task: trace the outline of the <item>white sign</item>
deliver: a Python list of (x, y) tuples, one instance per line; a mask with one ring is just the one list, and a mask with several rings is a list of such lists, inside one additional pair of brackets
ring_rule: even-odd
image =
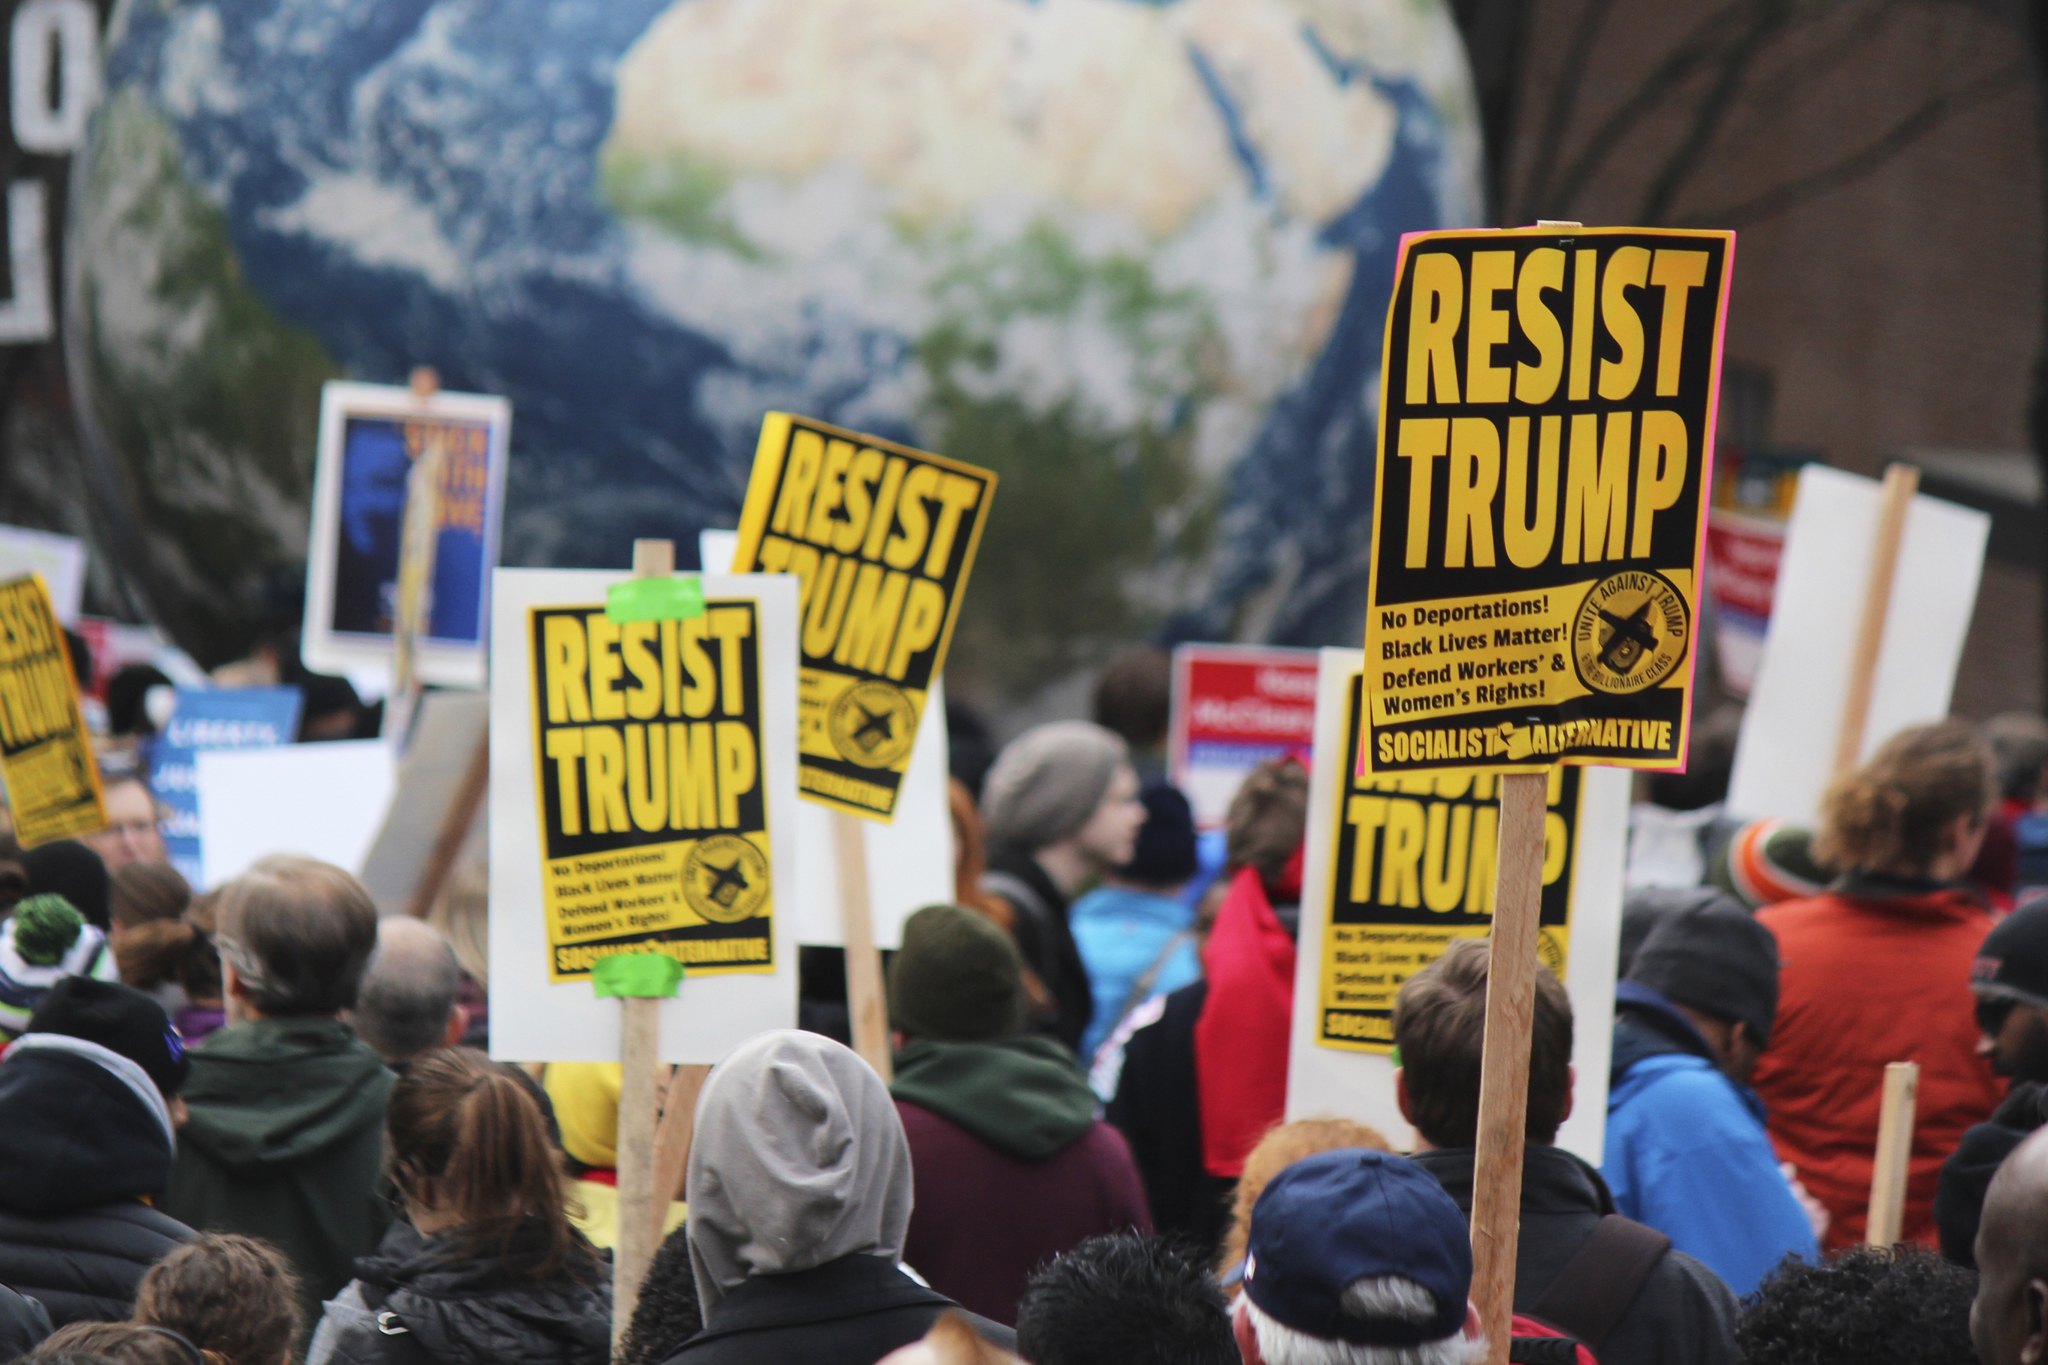
[[(1416, 1134), (1399, 1112), (1393, 1078), (1395, 1067), (1382, 1039), (1374, 1052), (1322, 1043), (1325, 963), (1338, 837), (1355, 751), (1344, 741), (1352, 690), (1363, 663), (1358, 650), (1324, 649), (1321, 658), (1289, 1063), (1286, 1116), (1291, 1119), (1329, 1114), (1377, 1127), (1398, 1150), (1412, 1150)], [(1572, 1111), (1559, 1134), (1557, 1143), (1597, 1166), (1602, 1156), (1622, 892), (1622, 874), (1630, 774), (1610, 767), (1578, 768), (1578, 825), (1570, 844), (1570, 894), (1564, 980), (1573, 1007), (1576, 1084)], [(1431, 775), (1384, 779), (1401, 791), (1426, 789)], [(1426, 948), (1410, 955), (1430, 957)], [(1432, 872), (1420, 869), (1425, 884)]]
[[(436, 691), (425, 694), (407, 748), (398, 765), (393, 799), (364, 860), (361, 876), (383, 916), (407, 912), (455, 802), (459, 799), (476, 747), (486, 741), (489, 702), (485, 695), (450, 691)], [(465, 845), (473, 835), (463, 832)]]
[(33, 572), (41, 575), (49, 592), (54, 612), (61, 624), (74, 627), (81, 612), (85, 582), (87, 555), (83, 542), (72, 536), (12, 526), (0, 526), (0, 580), (12, 579)]
[(200, 750), (195, 757), (203, 883), (209, 889), (245, 871), (256, 861), (273, 854), (299, 854), (318, 858), (354, 872), (359, 870), (390, 801), (395, 776), (389, 744), (377, 740), (282, 745), (270, 749)]
[[(489, 972), (492, 1056), (517, 1061), (618, 1061), (620, 1041), (619, 1001), (597, 996), (588, 978), (552, 981), (544, 896), (531, 614), (535, 609), (605, 604), (609, 587), (629, 580), (623, 572), (580, 570), (499, 570), (494, 576), (491, 606)], [(659, 1060), (670, 1063), (714, 1063), (745, 1039), (767, 1029), (793, 1027), (797, 1016), (797, 942), (790, 928), (791, 896), (801, 837), (796, 771), (798, 597), (796, 579), (785, 575), (703, 576), (705, 599), (751, 599), (758, 605), (761, 727), (758, 777), (766, 801), (773, 971), (686, 976), (677, 997), (659, 1009)], [(812, 847), (803, 858), (827, 851)]]
[[(1763, 655), (1739, 740), (1728, 801), (1729, 811), (1744, 818), (1776, 818), (1811, 827), (1818, 821), (1822, 794), (1832, 775), (1839, 722), (1849, 687), (1849, 670), (1877, 532), (1880, 484), (1827, 466), (1809, 465), (1801, 470)], [(1945, 719), (1980, 582), (1990, 518), (1981, 512), (1916, 495), (1907, 513), (1864, 734), (1863, 757), (1903, 728)]]

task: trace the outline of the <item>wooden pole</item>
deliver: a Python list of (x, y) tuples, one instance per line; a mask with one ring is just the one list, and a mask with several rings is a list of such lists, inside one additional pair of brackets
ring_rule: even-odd
[[(385, 704), (383, 732), (402, 749), (408, 741), (421, 690), (418, 675), (418, 642), (429, 628), (428, 605), (438, 546), (441, 496), (447, 460), (446, 441), (437, 436), (424, 441), (408, 475), (405, 511), (402, 519), (394, 605), (392, 687)], [(423, 366), (413, 369), (409, 383), (413, 399), (424, 408), (439, 392), (439, 376), (433, 368)]]
[(834, 820), (849, 1008), (853, 1048), (887, 1084), (893, 1078), (892, 1053), (879, 953), (874, 942), (865, 837), (858, 817), (835, 811)]
[(1894, 1062), (1885, 1068), (1865, 1242), (1872, 1247), (1890, 1247), (1897, 1243), (1901, 1235), (1916, 1109), (1918, 1066), (1912, 1062)]
[(654, 1246), (660, 1247), (668, 1206), (684, 1195), (688, 1156), (694, 1132), (694, 1109), (711, 1067), (691, 1064), (676, 1067), (671, 1078), (654, 1141), (653, 1158), (653, 1202), (649, 1211)]
[(1839, 725), (1833, 771), (1836, 776), (1855, 769), (1861, 761), (1878, 660), (1890, 607), (1907, 515), (1921, 476), (1916, 467), (1895, 463), (1888, 467), (1881, 487), (1879, 516), (1855, 640), (1852, 649), (1847, 689)]
[(1471, 1226), (1474, 1260), (1473, 1297), (1487, 1343), (1487, 1365), (1506, 1365), (1511, 1333), (1522, 1180), (1540, 914), (1548, 776), (1540, 773), (1508, 773), (1501, 778), (1495, 905), (1491, 935)]
[[(642, 1283), (655, 1250), (660, 1213), (667, 1201), (656, 1202), (654, 1166), (659, 1086), (658, 1032), (660, 1000), (652, 998), (621, 998), (621, 1086), (616, 1147), (619, 1215), (614, 1261), (613, 1337), (616, 1348), (631, 1321)], [(645, 539), (634, 541), (633, 574), (640, 578), (665, 577), (674, 572), (673, 542)]]

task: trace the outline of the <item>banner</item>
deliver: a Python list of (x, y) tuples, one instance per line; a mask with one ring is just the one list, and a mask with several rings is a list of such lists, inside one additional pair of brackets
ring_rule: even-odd
[(87, 568), (87, 553), (83, 542), (76, 537), (20, 527), (0, 526), (0, 578), (12, 578), (34, 572), (43, 578), (58, 620), (67, 627), (75, 624), (81, 612)]
[(1371, 698), (1360, 762), (1376, 773), (1447, 769), (1540, 770), (1560, 761), (1663, 769), (1682, 765), (1689, 716), (1700, 561), (1733, 233), (1620, 229), (1570, 230), (1419, 233), (1404, 238), (1387, 325), (1365, 645)]
[(497, 557), (511, 412), (503, 397), (443, 392), (422, 399), (403, 387), (331, 382), (323, 386), (301, 654), (314, 669), (338, 673), (392, 660), (399, 603), (399, 572), (411, 470), (418, 460), (435, 460), (441, 465), (432, 570), (417, 657), (419, 677), (425, 682), (470, 687), (483, 686), (489, 578)]
[(24, 847), (100, 830), (108, 824), (102, 800), (96, 760), (81, 712), (69, 649), (42, 578), (34, 574), (0, 584), (0, 781), (4, 781), (17, 839)]
[(1221, 828), (1230, 803), (1246, 775), (1264, 761), (1290, 754), (1307, 758), (1313, 737), (1318, 659), (1314, 650), (1186, 643), (1173, 650), (1168, 752), (1172, 780), (1188, 797), (1200, 828)]
[(931, 685), (939, 676), (996, 484), (993, 472), (786, 413), (770, 413), (764, 421), (739, 528), (735, 572), (792, 573), (802, 593), (798, 790), (814, 801), (870, 819), (891, 820)]
[(233, 689), (177, 688), (175, 709), (151, 752), (151, 786), (162, 812), (162, 832), (170, 861), (195, 889), (205, 887), (196, 755), (202, 750), (269, 748), (291, 743), (296, 738), (303, 697), (298, 687)]

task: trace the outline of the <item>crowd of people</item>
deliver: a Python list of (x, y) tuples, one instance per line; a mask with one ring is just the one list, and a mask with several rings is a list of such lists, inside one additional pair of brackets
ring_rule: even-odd
[[(614, 1341), (612, 1252), (623, 1217), (617, 1190), (618, 1066), (491, 1061), (481, 877), (458, 872), (428, 918), (384, 917), (348, 871), (284, 852), (199, 895), (170, 867), (142, 767), (108, 767), (107, 830), (0, 856), (0, 1360), (77, 1365), (418, 1363), (1030, 1362), (1034, 1365), (1470, 1365), (1484, 1356), (1469, 1251), (1490, 949), (1461, 939), (1399, 987), (1391, 1101), (1413, 1144), (1339, 1117), (1285, 1117), (1310, 781), (1304, 756), (1271, 760), (1247, 775), (1220, 830), (1204, 832), (1164, 772), (1165, 658), (1139, 650), (1103, 675), (1092, 720), (1041, 724), (996, 749), (970, 715), (954, 716), (954, 900), (911, 914), (885, 970), (894, 1073), (887, 1083), (846, 1045), (843, 981), (830, 955), (806, 953), (801, 1027), (758, 1035), (714, 1067), (698, 1095), (683, 1183), (626, 1331)], [(1575, 1074), (1573, 1003), (1555, 975), (1536, 973), (1510, 1358), (1581, 1365), (1814, 1365), (1865, 1360), (2040, 1365), (2048, 1344), (2048, 900), (2025, 895), (2048, 726), (2010, 719), (1909, 728), (1831, 786), (1816, 829), (1720, 819), (1714, 756), (1644, 796), (1686, 808), (1694, 876), (1638, 876), (1624, 912), (1607, 1085)], [(1899, 1241), (1866, 1246), (1883, 1071), (1898, 1060), (1921, 1068)], [(1605, 1149), (1598, 1167), (1557, 1143), (1578, 1096), (1605, 1093)]]

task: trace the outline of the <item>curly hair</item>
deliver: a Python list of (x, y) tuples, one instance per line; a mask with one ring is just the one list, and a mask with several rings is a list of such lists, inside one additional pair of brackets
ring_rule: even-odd
[(172, 1251), (145, 1273), (137, 1289), (134, 1322), (174, 1330), (197, 1344), (210, 1360), (229, 1365), (284, 1365), (301, 1327), (297, 1278), (282, 1253), (268, 1243), (242, 1235), (206, 1233)]
[(1922, 877), (1941, 854), (1949, 828), (1958, 817), (1980, 823), (1996, 795), (1991, 747), (1975, 727), (1957, 720), (1905, 729), (1887, 740), (1862, 766), (1835, 779), (1823, 797), (1823, 823), (1813, 851), (1820, 860), (1835, 867)]
[(645, 1276), (631, 1321), (614, 1357), (617, 1365), (657, 1365), (673, 1356), (688, 1339), (703, 1329), (703, 1316), (691, 1270), (686, 1224), (671, 1232), (653, 1257)]
[(1746, 1365), (1859, 1365), (1879, 1359), (1894, 1365), (1974, 1365), (1969, 1323), (1977, 1276), (1922, 1247), (1903, 1244), (1892, 1248), (1852, 1248), (1817, 1264), (1788, 1258), (1745, 1300), (1737, 1334), (1738, 1353)]

